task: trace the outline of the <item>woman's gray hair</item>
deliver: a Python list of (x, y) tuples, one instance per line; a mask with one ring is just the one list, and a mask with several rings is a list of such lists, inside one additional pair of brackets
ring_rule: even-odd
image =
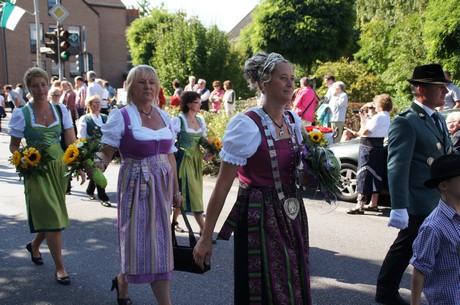
[(260, 82), (266, 82), (270, 81), (272, 73), (277, 64), (283, 62), (291, 64), (291, 63), (278, 53), (272, 53), (268, 54), (264, 52), (258, 52), (252, 57), (247, 60), (244, 65), (244, 77), (248, 82), (249, 88), (261, 92)]
[(334, 86), (339, 87), (340, 87), (341, 91), (345, 92), (345, 85), (342, 81), (338, 81), (334, 83)]
[(139, 65), (134, 67), (130, 70), (126, 80), (125, 87), (127, 94), (128, 103), (131, 103), (134, 95), (134, 83), (140, 79), (149, 77), (153, 78), (155, 84), (153, 92), (154, 98), (153, 102), (158, 106), (158, 96), (160, 88), (159, 78), (157, 73), (155, 69), (148, 65)]

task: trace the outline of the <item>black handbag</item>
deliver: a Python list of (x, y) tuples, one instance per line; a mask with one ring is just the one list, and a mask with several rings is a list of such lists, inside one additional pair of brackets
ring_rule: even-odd
[(210, 265), (204, 265), (203, 271), (195, 262), (193, 256), (193, 250), (197, 242), (188, 220), (186, 216), (185, 212), (182, 207), (180, 209), (186, 225), (187, 229), (189, 233), (189, 246), (182, 246), (178, 244), (175, 233), (175, 223), (171, 224), (172, 240), (173, 247), (174, 265), (174, 270), (179, 271), (202, 274), (210, 270)]

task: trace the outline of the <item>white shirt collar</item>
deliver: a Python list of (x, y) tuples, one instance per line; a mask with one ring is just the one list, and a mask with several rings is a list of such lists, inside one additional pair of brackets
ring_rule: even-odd
[(436, 111), (420, 103), (419, 101), (415, 100), (414, 99), (414, 103), (415, 103), (421, 107), (427, 114), (427, 115), (431, 117), (433, 113), (437, 112)]

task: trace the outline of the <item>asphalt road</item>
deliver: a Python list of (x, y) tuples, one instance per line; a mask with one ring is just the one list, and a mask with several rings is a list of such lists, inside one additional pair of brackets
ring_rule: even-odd
[[(0, 241), (0, 304), (116, 304), (116, 294), (110, 291), (111, 278), (119, 272), (117, 248), (116, 207), (107, 208), (100, 205), (98, 201), (86, 201), (85, 187), (73, 181), (72, 195), (67, 196), (67, 203), (71, 224), (63, 233), (63, 254), (67, 269), (72, 278), (71, 286), (60, 286), (53, 278), (54, 269), (52, 259), (45, 244), (41, 250), (45, 264), (39, 267), (32, 263), (25, 246), (32, 237), (27, 226), (22, 183), (7, 160), (10, 155), (8, 148), (9, 137), (0, 132)], [(388, 209), (364, 215), (349, 215), (344, 212), (353, 205), (341, 201), (337, 209), (328, 213), (319, 200), (314, 199), (314, 194), (305, 193), (305, 205), (309, 218), (311, 252), (310, 259), (313, 305), (374, 305), (375, 282), (382, 261), (398, 230), (387, 227)], [(171, 288), (172, 301), (176, 305), (196, 304), (221, 305), (233, 305), (233, 241), (217, 241), (214, 248), (212, 270), (203, 275), (174, 272)], [(129, 293), (135, 304), (156, 304), (148, 285), (131, 285)], [(115, 193), (118, 165), (112, 163), (106, 172), (109, 182), (107, 189), (111, 201), (115, 203)], [(217, 228), (221, 227), (236, 197), (237, 186), (235, 182), (218, 223)], [(401, 292), (404, 297), (410, 298), (410, 267), (403, 278)], [(205, 204), (214, 186), (215, 178), (205, 178)], [(199, 231), (193, 217), (189, 216), (193, 229)], [(179, 234), (181, 241), (186, 242), (186, 234)]]

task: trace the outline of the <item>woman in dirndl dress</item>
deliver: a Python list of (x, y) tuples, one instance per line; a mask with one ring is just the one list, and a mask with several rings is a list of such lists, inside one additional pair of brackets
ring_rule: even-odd
[[(40, 247), (45, 238), (55, 265), (54, 277), (60, 285), (70, 285), (70, 278), (65, 267), (62, 255), (62, 231), (70, 224), (66, 208), (65, 197), (68, 180), (65, 176), (67, 168), (62, 159), (64, 153), (60, 143), (60, 137), (64, 136), (64, 141), (67, 147), (76, 140), (75, 134), (70, 113), (63, 104), (54, 105), (48, 98), (48, 76), (45, 70), (35, 67), (27, 70), (24, 76), (24, 81), (34, 99), (21, 108), (15, 108), (12, 114), (10, 122), (10, 130), (11, 140), (9, 149), (12, 153), (20, 148), (22, 138), (26, 138), (27, 146), (33, 146), (37, 144), (47, 144), (47, 152), (53, 159), (46, 164), (48, 170), (45, 174), (24, 177), (24, 189), (29, 228), (31, 233), (36, 233), (34, 239), (26, 245), (26, 249), (30, 253), (32, 262), (39, 266), (44, 264), (40, 251)], [(85, 176), (81, 173), (82, 184), (85, 180)]]
[[(94, 95), (86, 98), (86, 104), (88, 109), (88, 113), (80, 118), (78, 122), (78, 138), (85, 138), (90, 137), (94, 139), (100, 139), (102, 136), (101, 126), (106, 123), (107, 119), (107, 115), (101, 112), (101, 97), (98, 95)], [(101, 205), (105, 207), (111, 207), (110, 201), (105, 189), (94, 182), (93, 179), (90, 179), (87, 187), (86, 192), (90, 200), (95, 200), (94, 192), (96, 188), (97, 194)]]
[[(388, 136), (388, 132), (390, 124), (390, 115), (389, 113), (392, 109), (392, 101), (390, 96), (385, 94), (375, 96), (372, 102), (366, 104), (361, 108), (374, 108), (376, 112), (369, 120), (364, 111), (360, 111), (361, 119), (361, 129), (357, 132), (353, 132), (353, 136), (360, 137), (359, 158), (358, 163), (357, 184), (358, 200), (356, 206), (346, 212), (349, 214), (364, 214), (364, 211), (378, 211), (378, 201), (379, 193), (384, 189), (384, 178), (386, 175), (387, 152), (384, 146), (384, 139)], [(365, 204), (370, 201), (369, 205)]]
[[(201, 235), (204, 226), (203, 207), (203, 159), (208, 161), (214, 156), (209, 153), (204, 154), (200, 148), (200, 140), (207, 135), (207, 128), (203, 117), (196, 115), (200, 112), (201, 100), (200, 94), (192, 91), (187, 91), (181, 94), (180, 108), (182, 113), (172, 119), (173, 130), (177, 135), (177, 139), (176, 146), (179, 150), (176, 158), (178, 170), (179, 188), (184, 199), (185, 210), (192, 213), (199, 226)], [(180, 209), (174, 209), (173, 221), (176, 232), (185, 232), (178, 224), (177, 219), (180, 213)]]
[(235, 177), (238, 173), (240, 185), (237, 201), (219, 234), (220, 238), (228, 240), (233, 232), (235, 241), (234, 252), (234, 304), (242, 305), (249, 304), (311, 304), (308, 225), (306, 212), (301, 197), (295, 187), (296, 167), (300, 159), (301, 128), (302, 124), (300, 118), (293, 112), (284, 110), (285, 105), (290, 102), (294, 88), (294, 66), (277, 53), (258, 53), (245, 62), (244, 73), (251, 87), (261, 92), (262, 107), (254, 107), (244, 114), (238, 114), (229, 121), (223, 140), (223, 148), (220, 154), (222, 161), (216, 184), (208, 205), (204, 230), (202, 235), (194, 250), (194, 259), (200, 267), (210, 263), (212, 252), (212, 235), (216, 222)]
[(126, 88), (129, 104), (120, 110), (115, 109), (110, 112), (107, 123), (101, 127), (103, 136), (101, 142), (106, 145), (100, 154), (102, 162), (97, 163), (103, 170), (111, 160), (115, 149), (119, 149), (122, 160), (117, 187), (118, 230), (121, 271), (112, 281), (112, 289), (116, 290), (118, 304), (132, 304), (131, 300), (128, 296), (128, 283), (149, 283), (159, 305), (170, 305), (170, 281), (172, 276), (173, 264), (170, 218), (172, 207), (179, 207), (182, 201), (177, 182), (174, 140), (174, 136), (169, 115), (158, 107), (159, 78), (154, 68), (146, 65), (140, 65), (131, 69), (126, 80)]

